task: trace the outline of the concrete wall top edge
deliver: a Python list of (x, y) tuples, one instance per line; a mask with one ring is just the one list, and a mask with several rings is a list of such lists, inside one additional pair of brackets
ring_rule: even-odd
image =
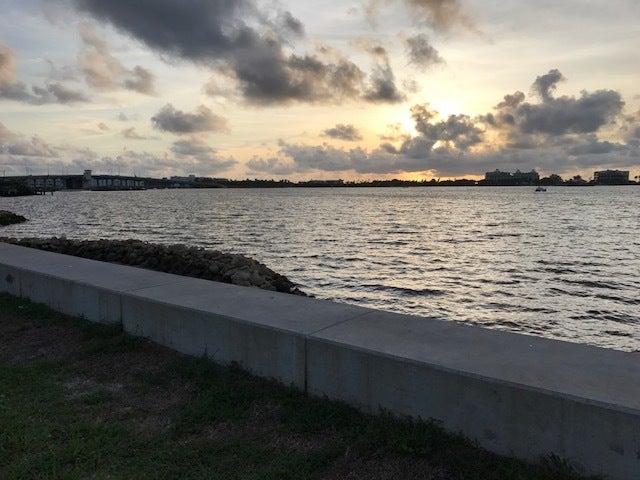
[(218, 284), (213, 290), (211, 282), (188, 279), (180, 284), (146, 288), (130, 292), (127, 296), (214, 315), (273, 329), (305, 335), (322, 330), (369, 313), (373, 310), (356, 306), (248, 287), (243, 287), (227, 284)]
[(0, 242), (0, 263), (10, 266), (52, 277), (73, 281), (81, 285), (94, 286), (114, 292), (126, 292), (148, 287), (179, 283), (185, 281), (187, 277), (136, 267), (104, 262), (14, 245)]
[(310, 340), (327, 341), (363, 351), (390, 356), (403, 361), (426, 365), (532, 388), (540, 391), (551, 392), (604, 405), (610, 405), (640, 412), (640, 354), (606, 349), (585, 345), (458, 324), (453, 322), (377, 311), (372, 312), (309, 336)]

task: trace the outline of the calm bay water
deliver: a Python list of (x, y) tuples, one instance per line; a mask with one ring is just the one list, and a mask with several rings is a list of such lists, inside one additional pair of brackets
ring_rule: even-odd
[(631, 351), (640, 351), (640, 187), (550, 187), (546, 193), (535, 193), (533, 187), (473, 188), (382, 188), (163, 190), (120, 192), (58, 192), (52, 196), (0, 198), (0, 206), (31, 219), (25, 224), (1, 228), (0, 235), (99, 239), (135, 238), (158, 243), (182, 243), (249, 255), (288, 277), (305, 291), (321, 298), (404, 313), (426, 316)]

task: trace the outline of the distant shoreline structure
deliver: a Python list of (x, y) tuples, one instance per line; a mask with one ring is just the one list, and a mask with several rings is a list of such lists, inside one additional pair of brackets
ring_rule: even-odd
[(303, 188), (326, 187), (429, 187), (458, 186), (582, 186), (605, 185), (640, 185), (640, 181), (636, 182), (629, 180), (629, 171), (613, 170), (596, 171), (590, 181), (584, 180), (579, 174), (566, 181), (556, 174), (541, 178), (536, 171), (522, 172), (518, 170), (514, 173), (499, 171), (487, 172), (482, 180), (463, 179), (447, 180), (402, 180), (398, 179), (361, 181), (327, 180), (313, 180), (303, 181), (250, 179), (236, 180), (221, 178), (189, 176), (183, 177), (158, 178), (114, 175), (93, 175), (91, 170), (86, 170), (81, 174), (51, 175), (33, 175), (2, 177), (0, 181), (0, 196), (13, 196), (52, 193), (56, 191), (73, 190), (112, 191), (158, 189), (203, 188)]

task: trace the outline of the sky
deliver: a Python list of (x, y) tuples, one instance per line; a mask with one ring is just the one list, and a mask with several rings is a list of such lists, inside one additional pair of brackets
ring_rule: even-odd
[(0, 165), (3, 175), (100, 173), (160, 177), (193, 175), (228, 178), (342, 179), (352, 181), (389, 178), (412, 179), (482, 178), (487, 171), (527, 171), (590, 178), (594, 171), (608, 168), (630, 170), (632, 178), (640, 174), (640, 2), (633, 0), (496, 1), (448, 0), (120, 0), (1, 0), (0, 33)]

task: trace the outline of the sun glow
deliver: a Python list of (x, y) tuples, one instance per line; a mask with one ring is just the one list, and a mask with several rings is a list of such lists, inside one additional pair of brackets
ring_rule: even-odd
[(452, 98), (436, 98), (438, 99), (433, 99), (429, 102), (432, 109), (437, 111), (442, 120), (446, 120), (450, 115), (460, 114), (464, 112), (458, 101)]

